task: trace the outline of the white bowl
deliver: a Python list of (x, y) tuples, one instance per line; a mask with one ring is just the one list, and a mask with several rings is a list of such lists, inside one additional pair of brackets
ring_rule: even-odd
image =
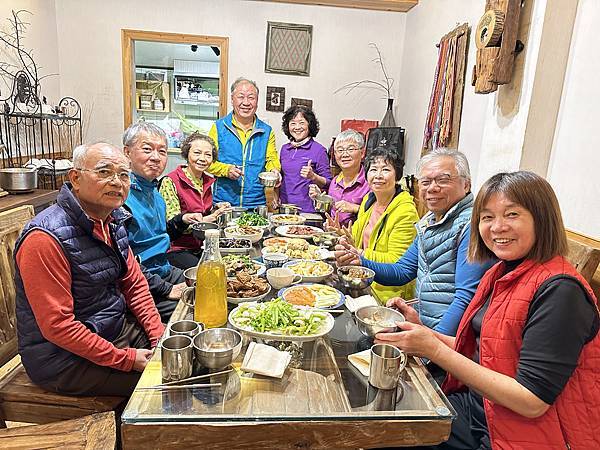
[[(298, 274), (302, 277), (302, 282), (315, 282), (313, 283), (321, 282), (333, 274), (334, 270), (331, 265), (327, 264), (329, 268), (328, 273), (321, 275), (306, 275)], [(294, 266), (300, 263), (308, 261), (313, 262), (320, 262), (313, 260), (294, 260), (284, 264), (283, 267), (291, 269), (295, 274)]]
[(241, 238), (248, 239), (254, 244), (258, 242), (263, 236), (264, 230), (259, 228), (251, 227), (257, 231), (253, 234), (242, 234), (237, 231), (237, 227), (229, 227), (224, 229), (225, 237), (232, 238)]

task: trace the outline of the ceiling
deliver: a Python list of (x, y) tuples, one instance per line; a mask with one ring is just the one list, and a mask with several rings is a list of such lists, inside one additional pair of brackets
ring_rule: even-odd
[(143, 66), (167, 68), (173, 68), (173, 59), (184, 60), (217, 62), (221, 59), (216, 55), (210, 46), (206, 46), (198, 45), (197, 51), (193, 52), (190, 44), (185, 44), (143, 41), (135, 40), (135, 66)]
[(406, 12), (408, 11), (418, 4), (418, 0), (261, 0), (282, 3), (287, 3), (300, 4), (330, 6), (361, 9), (381, 10), (399, 12)]

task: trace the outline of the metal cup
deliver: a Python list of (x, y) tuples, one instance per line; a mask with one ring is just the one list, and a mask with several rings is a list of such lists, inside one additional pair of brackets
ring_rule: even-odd
[(219, 215), (217, 219), (217, 223), (219, 227), (223, 228), (227, 227), (229, 223), (233, 220), (233, 211), (231, 210), (227, 210), (229, 211), (225, 211), (220, 215)]
[(181, 335), (177, 335), (166, 338), (162, 341), (161, 348), (162, 382), (178, 381), (192, 376), (193, 360), (193, 347), (192, 340), (189, 336)]
[(181, 335), (188, 336), (192, 338), (205, 328), (202, 323), (196, 322), (192, 320), (182, 320), (171, 323), (169, 326), (169, 336)]
[(264, 218), (268, 218), (268, 207), (265, 205), (260, 205), (256, 207), (257, 214), (258, 214)]
[(396, 347), (388, 344), (376, 344), (371, 347), (371, 354), (370, 371), (368, 379), (369, 383), (373, 386), (380, 389), (395, 389), (398, 383), (400, 375), (406, 364), (407, 360), (406, 355)]

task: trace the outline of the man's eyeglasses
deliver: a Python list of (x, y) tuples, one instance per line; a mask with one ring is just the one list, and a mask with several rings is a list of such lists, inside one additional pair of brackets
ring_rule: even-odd
[(462, 177), (459, 175), (454, 176), (445, 174), (432, 178), (423, 178), (418, 180), (419, 186), (426, 188), (430, 187), (434, 183), (439, 187), (446, 187), (450, 185), (454, 179)]
[(335, 153), (339, 155), (341, 155), (344, 153), (352, 154), (353, 153), (359, 150), (360, 150), (360, 148), (351, 146), (352, 147), (342, 148), (335, 148)]
[(114, 178), (118, 179), (122, 183), (130, 183), (130, 171), (126, 171), (124, 170), (116, 172), (113, 170), (106, 168), (94, 169), (76, 168), (75, 170), (90, 172), (95, 173), (98, 178), (103, 181), (108, 182)]

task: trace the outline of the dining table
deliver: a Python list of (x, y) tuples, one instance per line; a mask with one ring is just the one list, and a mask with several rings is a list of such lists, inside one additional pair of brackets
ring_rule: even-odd
[[(292, 449), (346, 449), (433, 445), (447, 440), (456, 413), (420, 358), (409, 356), (396, 389), (378, 389), (369, 384), (367, 376), (348, 361), (348, 356), (369, 349), (374, 341), (360, 332), (350, 311), (342, 305), (331, 313), (334, 319), (333, 328), (325, 335), (306, 341), (268, 339), (242, 333), (243, 341), (241, 353), (226, 370), (204, 370), (204, 378), (192, 387), (175, 388), (161, 387), (161, 356), (160, 345), (156, 348), (122, 414), (121, 421), (122, 446), (126, 449), (151, 448)], [(246, 350), (252, 341), (272, 346), (290, 353), (291, 358), (282, 378), (273, 378), (245, 372), (241, 369)], [(170, 320), (193, 319), (194, 288), (189, 288), (183, 295)], [(334, 273), (325, 283), (347, 293)], [(277, 297), (279, 293), (273, 289), (265, 301)], [(253, 249), (254, 254), (260, 254), (260, 245)], [(360, 294), (372, 294), (369, 288)], [(238, 305), (230, 304), (229, 311)]]

